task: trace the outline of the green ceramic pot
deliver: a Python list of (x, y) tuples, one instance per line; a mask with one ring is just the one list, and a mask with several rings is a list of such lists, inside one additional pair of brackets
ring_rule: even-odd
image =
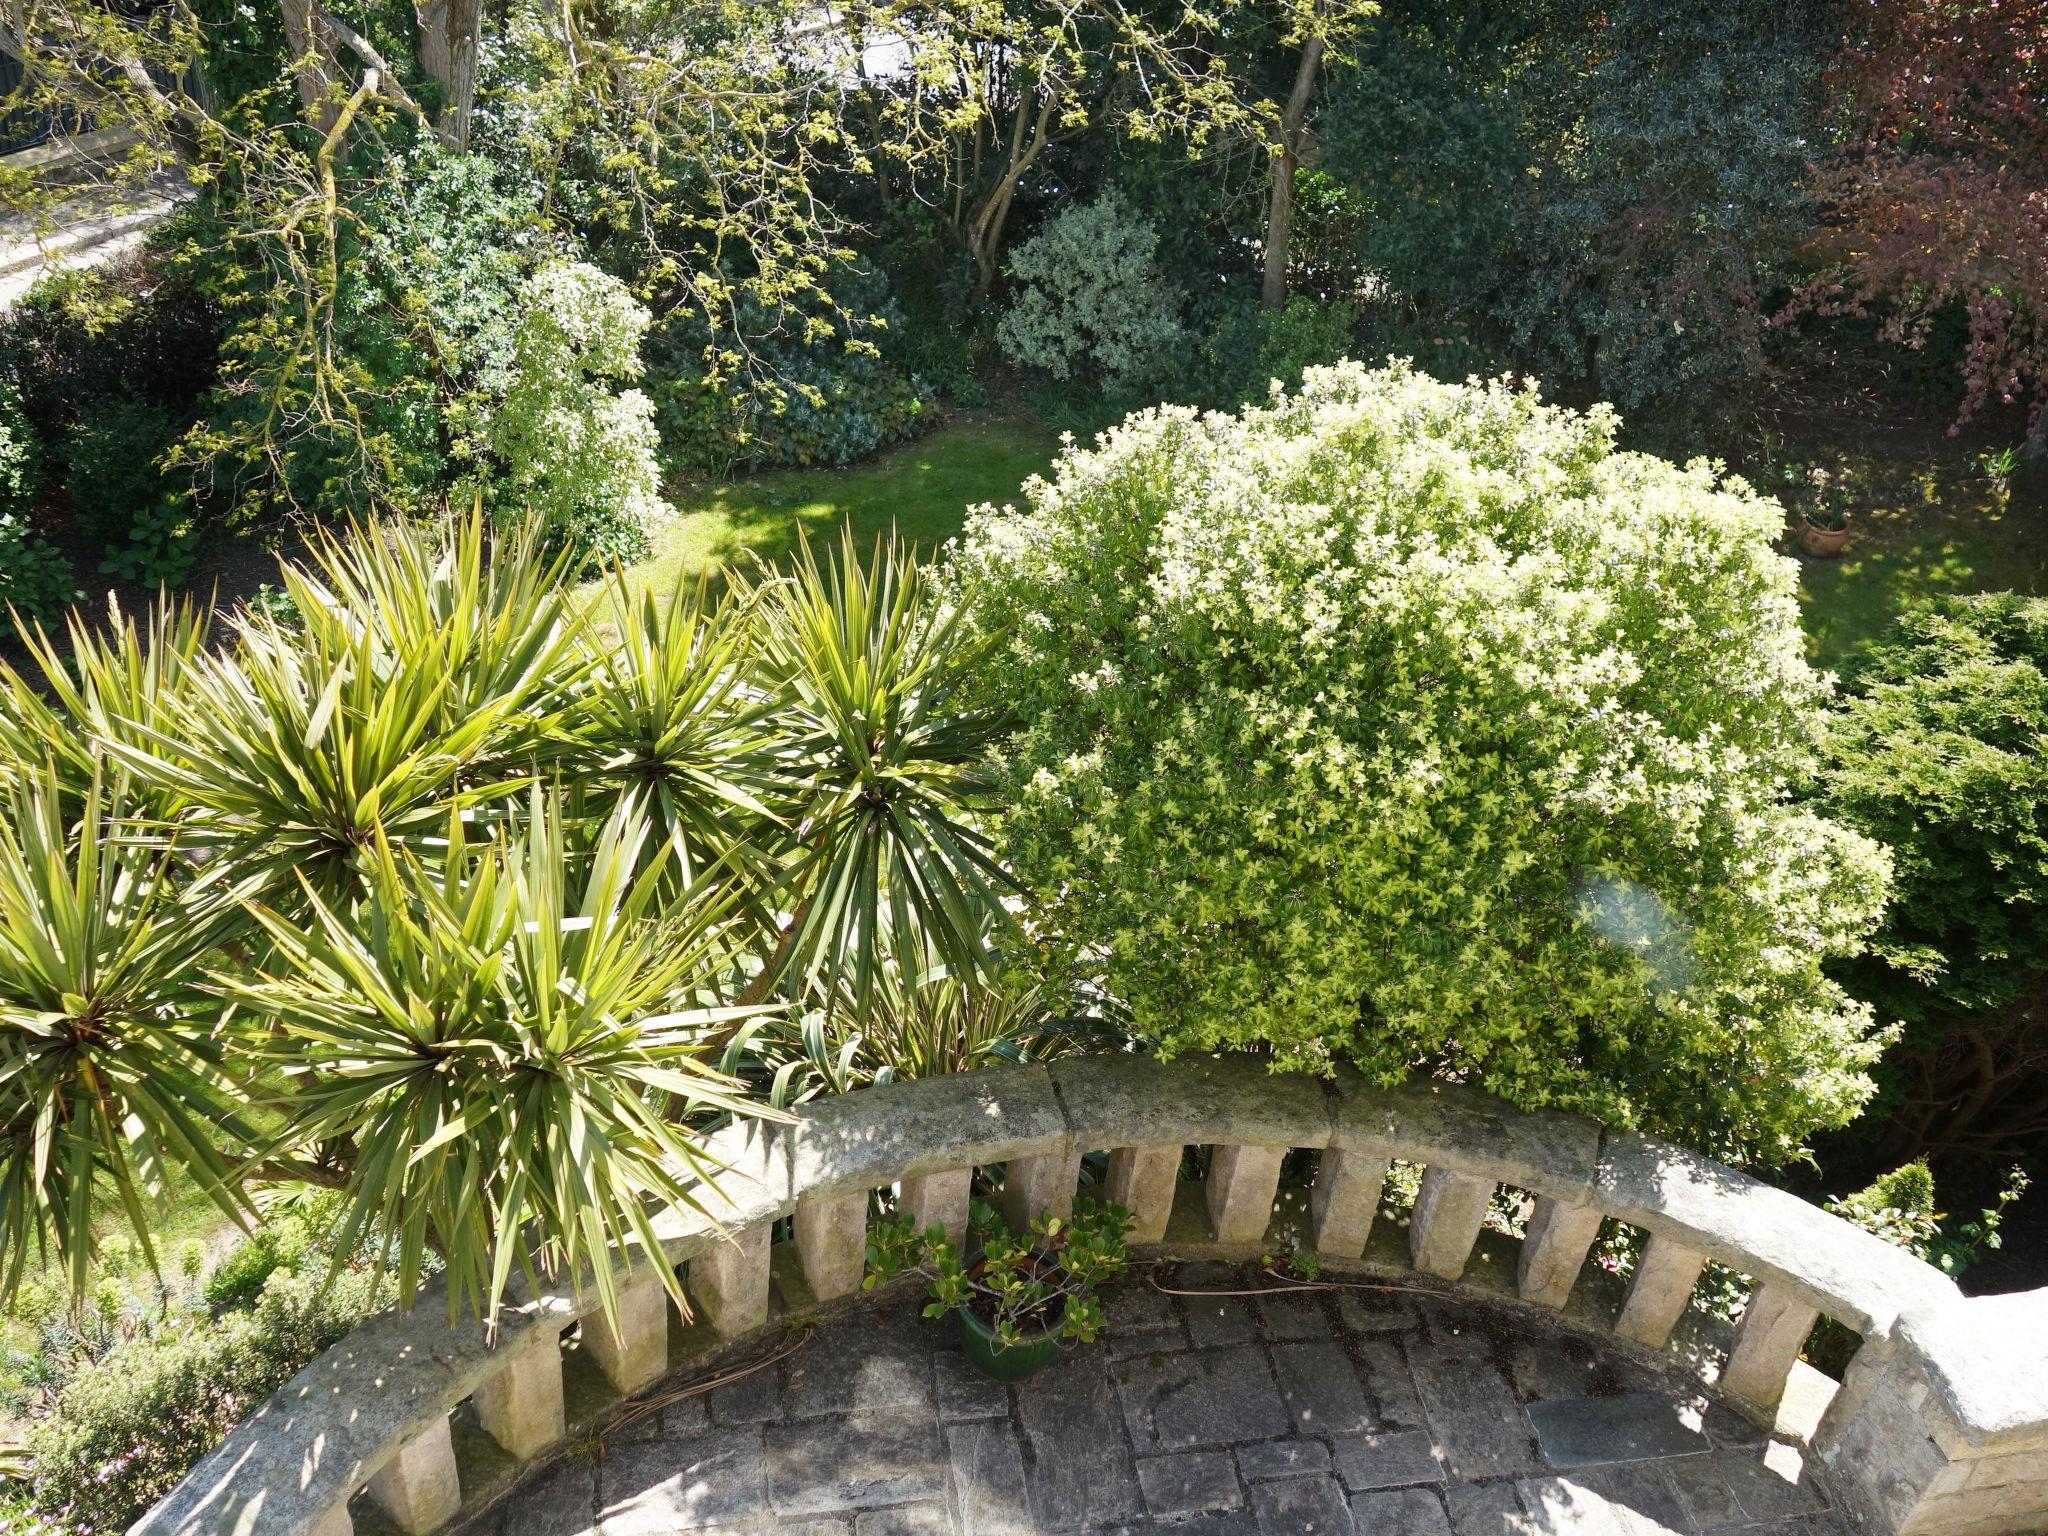
[[(1037, 1373), (1051, 1362), (1058, 1350), (1060, 1319), (1055, 1318), (1050, 1327), (1038, 1333), (1026, 1333), (1020, 1342), (1006, 1347), (1000, 1343), (993, 1327), (985, 1322), (967, 1306), (954, 1309), (965, 1355), (985, 1375), (1003, 1382), (1021, 1381)], [(968, 1267), (971, 1274), (979, 1266), (981, 1254), (970, 1255)]]

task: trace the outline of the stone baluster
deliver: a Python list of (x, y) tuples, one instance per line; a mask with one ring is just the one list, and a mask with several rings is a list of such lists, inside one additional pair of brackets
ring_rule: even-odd
[(1518, 1268), (1518, 1292), (1525, 1301), (1555, 1309), (1564, 1308), (1582, 1270), (1603, 1218), (1599, 1207), (1592, 1205), (1570, 1205), (1549, 1197), (1538, 1197), (1524, 1236)]
[(600, 1311), (586, 1316), (581, 1325), (582, 1344), (617, 1391), (629, 1397), (667, 1373), (670, 1297), (660, 1275), (644, 1264), (617, 1292), (617, 1332)]
[(1655, 1232), (1648, 1238), (1631, 1279), (1615, 1329), (1616, 1334), (1653, 1349), (1662, 1349), (1683, 1317), (1708, 1256)]
[(354, 1536), (354, 1525), (346, 1504), (334, 1506), (312, 1529), (310, 1536)]
[(1205, 1197), (1216, 1242), (1227, 1245), (1248, 1245), (1262, 1242), (1270, 1225), (1282, 1164), (1288, 1148), (1227, 1145), (1214, 1147)]
[(460, 1489), (449, 1424), (444, 1416), (398, 1450), (369, 1481), (368, 1490), (374, 1502), (405, 1536), (426, 1536), (455, 1515), (460, 1507)]
[(1133, 1220), (1127, 1239), (1133, 1245), (1155, 1245), (1164, 1240), (1172, 1209), (1184, 1148), (1179, 1144), (1113, 1148), (1108, 1159), (1107, 1198), (1131, 1211)]
[(1037, 1156), (1013, 1158), (1007, 1163), (1001, 1201), (1005, 1219), (1013, 1233), (1021, 1237), (1028, 1232), (1032, 1221), (1042, 1216), (1066, 1217), (1071, 1214), (1078, 1177), (1078, 1159), (1070, 1148)]
[(1767, 1415), (1773, 1417), (1786, 1389), (1787, 1381), (1819, 1313), (1786, 1286), (1765, 1281), (1756, 1288), (1740, 1321), (1734, 1345), (1720, 1378), (1720, 1387)]
[(798, 1258), (806, 1284), (815, 1300), (826, 1301), (855, 1292), (861, 1284), (865, 1269), (868, 1191), (864, 1188), (799, 1198), (792, 1221)]
[(515, 1459), (528, 1461), (563, 1438), (566, 1431), (560, 1339), (552, 1329), (543, 1329), (508, 1350), (504, 1365), (476, 1389), (472, 1400), (483, 1428)]
[(924, 1232), (935, 1226), (942, 1226), (957, 1249), (967, 1234), (973, 1169), (963, 1167), (904, 1179), (899, 1184), (899, 1210), (913, 1219), (917, 1231)]
[(1436, 1167), (1426, 1167), (1410, 1221), (1410, 1259), (1417, 1271), (1447, 1280), (1457, 1280), (1462, 1276), (1478, 1238), (1495, 1187), (1492, 1181)]
[(764, 1325), (768, 1317), (770, 1286), (771, 1225), (764, 1221), (720, 1239), (710, 1248), (689, 1261), (688, 1292), (712, 1328), (721, 1335), (734, 1338)]
[(1388, 1157), (1354, 1149), (1330, 1148), (1321, 1153), (1309, 1204), (1316, 1251), (1326, 1257), (1354, 1259), (1362, 1255), (1369, 1240), (1390, 1165)]

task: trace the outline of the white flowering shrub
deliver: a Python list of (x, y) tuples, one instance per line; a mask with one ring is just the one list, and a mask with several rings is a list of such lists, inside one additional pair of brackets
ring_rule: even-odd
[(1155, 380), (1185, 340), (1174, 297), (1157, 264), (1157, 232), (1112, 191), (1093, 203), (1070, 208), (1048, 221), (1038, 234), (1014, 248), (1009, 263), (1019, 291), (997, 325), (997, 340), (1010, 360), (1064, 380), (1077, 378), (1100, 384), (1111, 397), (1132, 397)]
[(1233, 417), (1166, 408), (1137, 415), (1029, 486), (1024, 508), (978, 508), (953, 556), (953, 581), (1007, 643), (986, 681), (1020, 719), (1006, 752), (1005, 852), (1031, 892), (1051, 965), (1101, 979), (1163, 1053), (1263, 1045), (1282, 1066), (1323, 1070), (1350, 1061), (1384, 1082), (1420, 1069), (1476, 1082), (1523, 1105), (1558, 1105), (1677, 1136), (1723, 1156), (1777, 1161), (1863, 1105), (1882, 1037), (1821, 966), (1856, 949), (1880, 909), (1889, 873), (1882, 848), (1787, 799), (1813, 745), (1827, 684), (1804, 663), (1791, 563), (1770, 551), (1783, 511), (1711, 468), (1615, 451), (1612, 413), (1564, 411), (1501, 383), (1442, 385), (1410, 369), (1312, 368), (1299, 394)]
[(587, 264), (556, 261), (540, 267), (520, 286), (498, 398), (484, 430), (488, 448), (501, 469), (490, 498), (500, 513), (533, 513), (556, 538), (595, 559), (631, 558), (644, 551), (647, 526), (670, 511), (661, 496), (657, 433), (651, 403), (639, 389), (617, 387), (641, 374), (640, 346), (650, 315), (617, 279)]

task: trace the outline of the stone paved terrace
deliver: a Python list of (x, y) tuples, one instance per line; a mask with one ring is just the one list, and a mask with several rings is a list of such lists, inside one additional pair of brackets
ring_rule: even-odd
[[(673, 1401), (680, 1378), (643, 1395), (666, 1405), (562, 1455), (465, 1528), (465, 1536), (660, 1536), (683, 1531), (778, 1532), (790, 1536), (1030, 1536), (1034, 1533), (1179, 1531), (1191, 1536), (1549, 1536), (1656, 1536), (1660, 1533), (1844, 1536), (1851, 1530), (1793, 1444), (1774, 1440), (1707, 1395), (1682, 1369), (1476, 1298), (1419, 1291), (1329, 1290), (1248, 1298), (1165, 1296), (1139, 1272), (1109, 1294), (1110, 1334), (1014, 1389), (990, 1382), (968, 1367), (947, 1324), (924, 1321), (902, 1291), (824, 1323), (808, 1343), (772, 1367), (710, 1392)], [(1161, 1285), (1207, 1291), (1272, 1285), (1257, 1270), (1209, 1262), (1160, 1268)]]

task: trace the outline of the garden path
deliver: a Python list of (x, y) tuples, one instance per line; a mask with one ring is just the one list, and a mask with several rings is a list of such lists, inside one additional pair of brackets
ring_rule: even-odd
[[(973, 1373), (947, 1328), (900, 1299), (838, 1316), (777, 1364), (707, 1393), (669, 1402), (537, 1471), (463, 1536), (663, 1536), (683, 1532), (775, 1532), (789, 1536), (1036, 1536), (1040, 1533), (1179, 1532), (1186, 1536), (1707, 1536), (1837, 1536), (1848, 1531), (1794, 1445), (1773, 1440), (1703, 1394), (1694, 1380), (1482, 1301), (1384, 1289), (1242, 1297), (1164, 1295), (1140, 1274), (1106, 1297), (1111, 1325), (1104, 1339), (1060, 1358), (1043, 1376), (1010, 1389)], [(1230, 1265), (1190, 1264), (1159, 1272), (1164, 1286), (1218, 1290), (1271, 1283)]]

